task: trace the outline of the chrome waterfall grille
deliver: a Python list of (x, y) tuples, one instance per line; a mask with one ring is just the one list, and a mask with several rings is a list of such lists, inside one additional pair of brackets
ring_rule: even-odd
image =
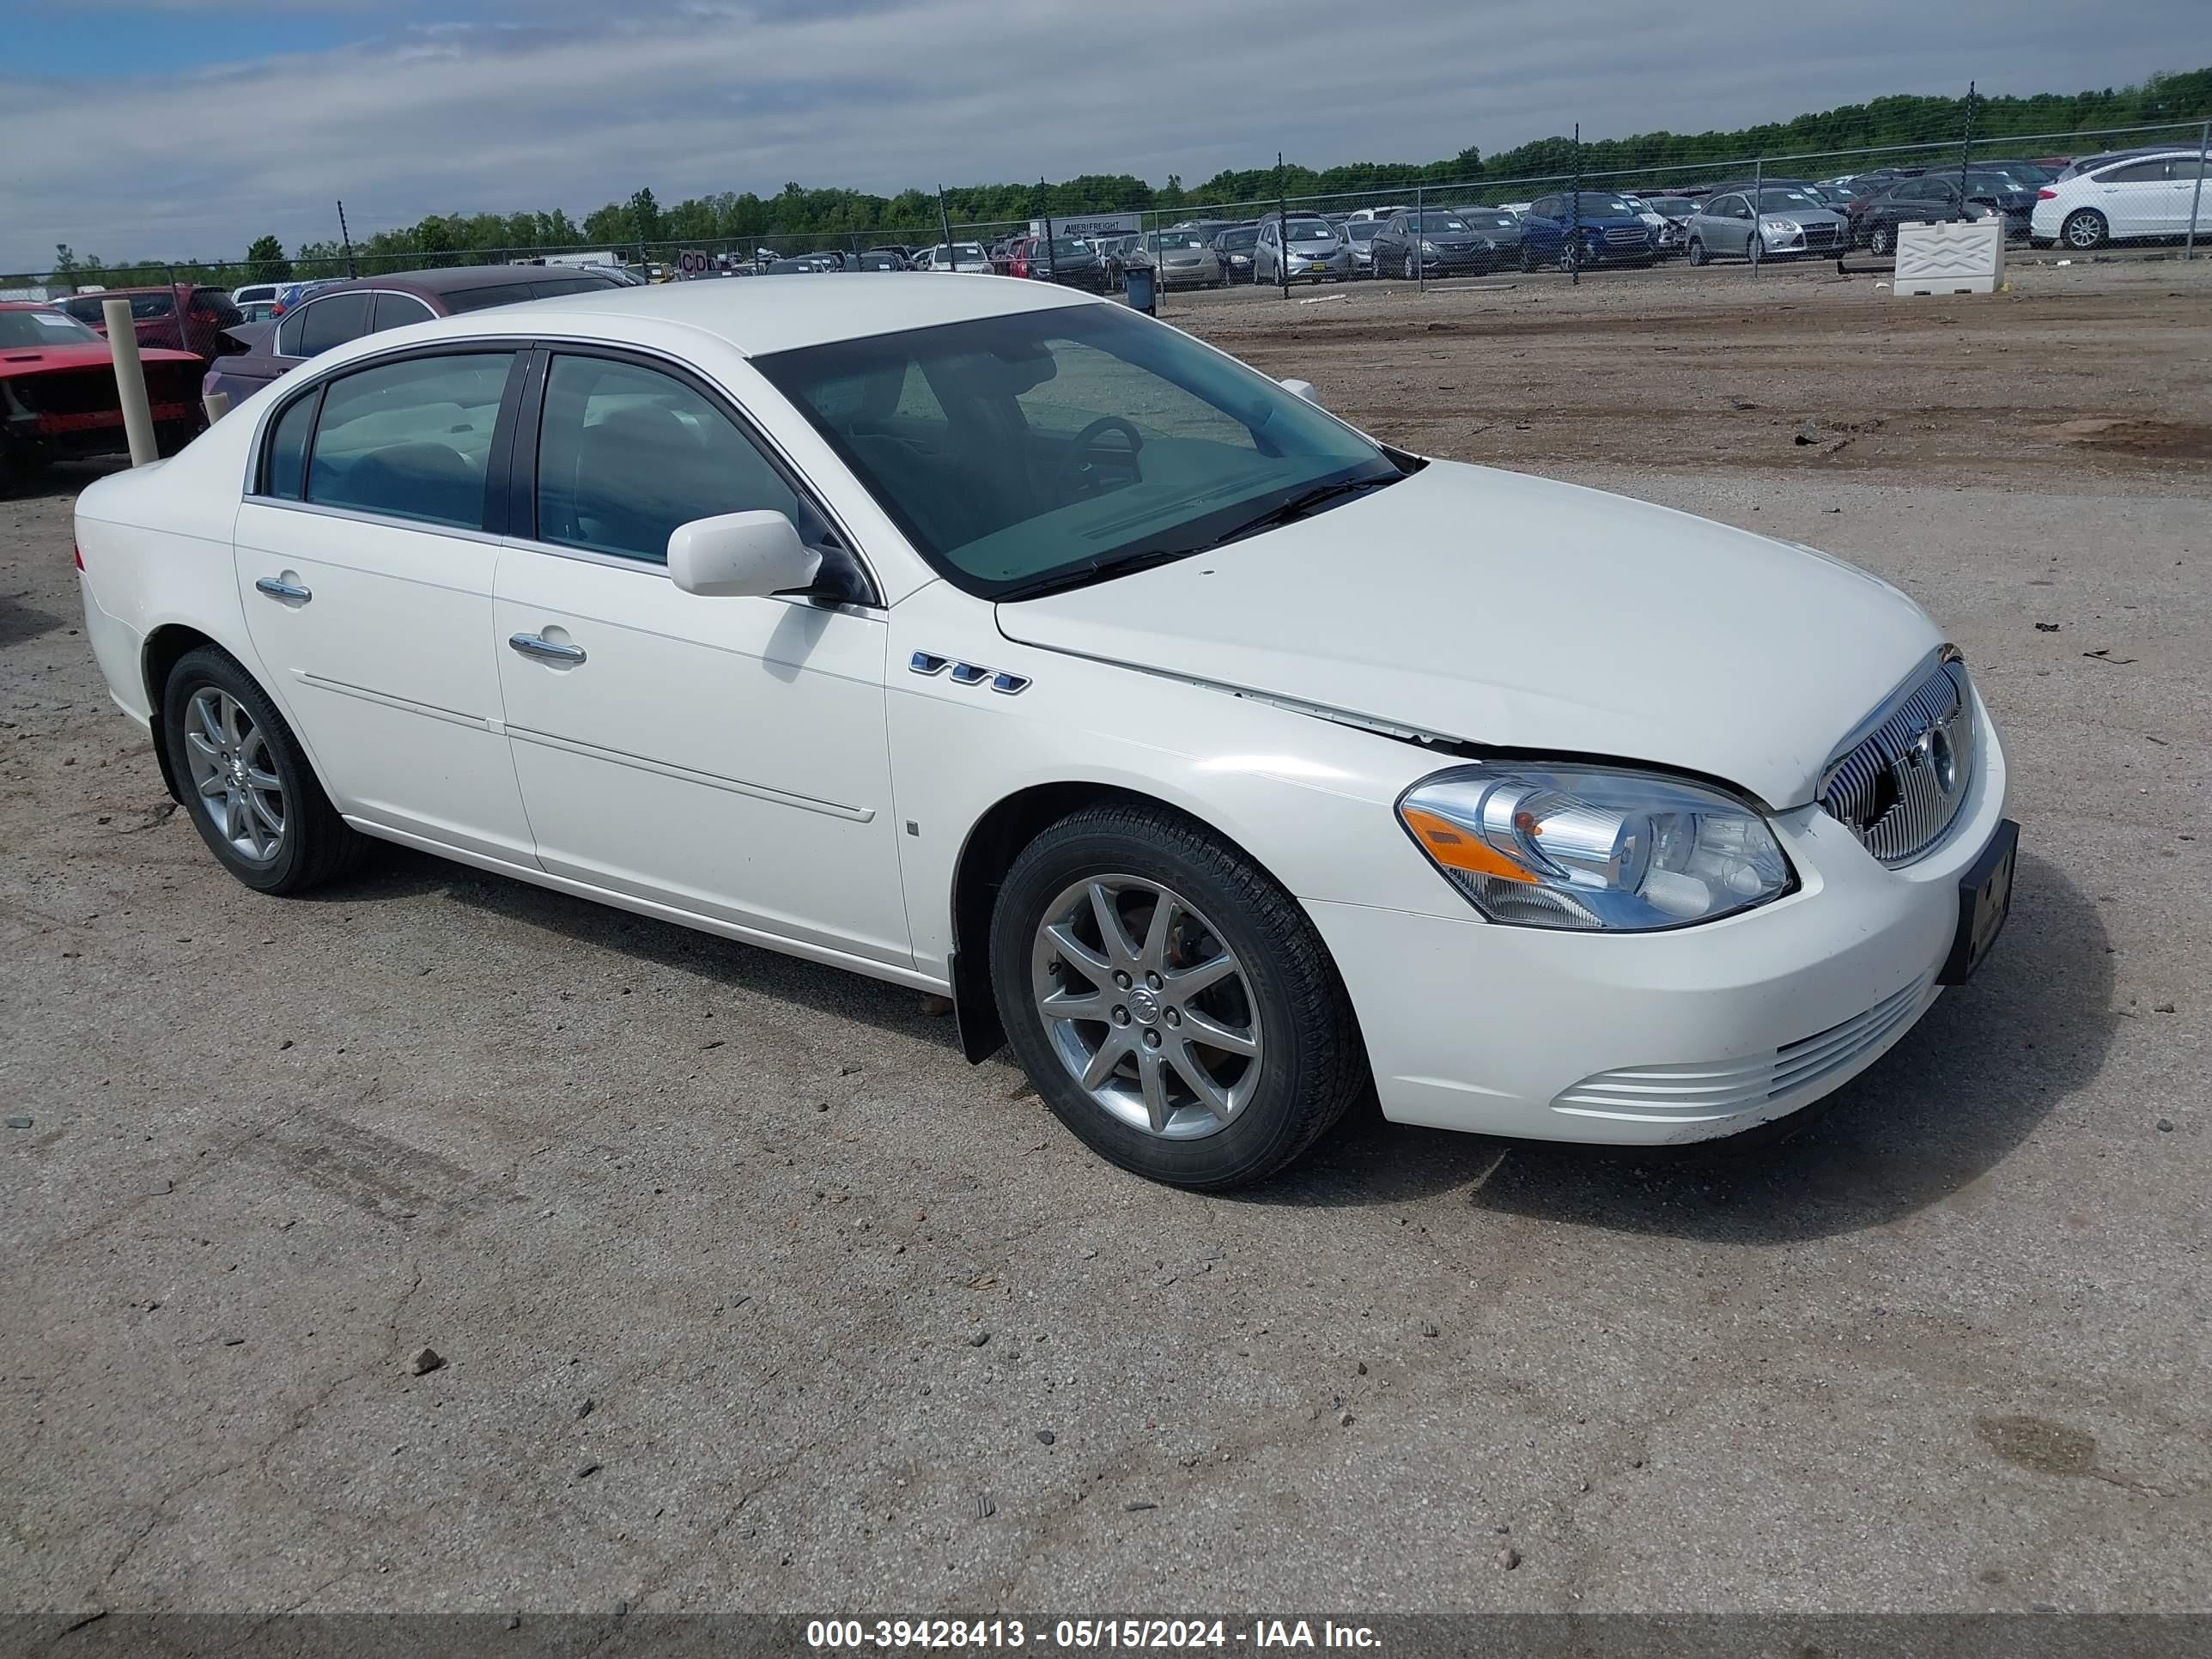
[(1877, 860), (1890, 867), (1909, 863), (1933, 846), (1950, 827), (1967, 796), (1976, 763), (1978, 734), (1972, 693), (1965, 665), (1955, 651), (1947, 647), (1926, 669), (1910, 679), (1854, 733), (1826, 770), (1819, 797), (1821, 806), (1848, 828)]

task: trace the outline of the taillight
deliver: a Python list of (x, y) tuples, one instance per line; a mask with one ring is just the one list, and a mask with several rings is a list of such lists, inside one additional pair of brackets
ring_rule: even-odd
[(2039, 189), (2038, 195), (2038, 200), (2053, 200), (2057, 199), (2057, 192), (2051, 188), (2046, 187)]
[(80, 546), (73, 542), (73, 560), (76, 569), (82, 573), (85, 568)]

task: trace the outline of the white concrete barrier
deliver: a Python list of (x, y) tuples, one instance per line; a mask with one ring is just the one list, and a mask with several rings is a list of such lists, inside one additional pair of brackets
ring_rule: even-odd
[(1893, 293), (1897, 297), (1993, 293), (2003, 281), (2004, 226), (2002, 217), (1993, 215), (1983, 219), (1942, 223), (1909, 223), (1899, 226)]

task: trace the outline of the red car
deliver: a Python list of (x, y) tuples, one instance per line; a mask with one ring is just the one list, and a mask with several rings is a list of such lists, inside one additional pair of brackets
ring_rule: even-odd
[(219, 356), (245, 349), (224, 331), (244, 322), (244, 316), (223, 289), (183, 283), (173, 286), (117, 289), (81, 295), (58, 302), (62, 309), (104, 337), (106, 331), (104, 301), (118, 299), (129, 301), (140, 347), (190, 351), (207, 365)]
[[(35, 302), (0, 301), (0, 464), (14, 473), (28, 472), (53, 459), (125, 453), (127, 446), (110, 347), (106, 339), (55, 306)], [(191, 353), (147, 346), (140, 350), (160, 448), (166, 454), (181, 447), (204, 424), (197, 391), (203, 360)]]

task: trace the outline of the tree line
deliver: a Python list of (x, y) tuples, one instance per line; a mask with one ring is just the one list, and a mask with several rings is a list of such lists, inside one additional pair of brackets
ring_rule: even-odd
[[(1129, 174), (1086, 174), (1054, 183), (967, 185), (942, 191), (942, 215), (957, 228), (1017, 223), (1044, 216), (1112, 212), (1174, 213), (1290, 197), (1340, 195), (1581, 174), (1591, 178), (1767, 156), (1840, 152), (1963, 139), (1971, 119), (1977, 149), (1987, 155), (2008, 137), (2200, 122), (2212, 116), (2212, 68), (2152, 76), (2140, 86), (2062, 94), (1967, 98), (1897, 95), (1751, 127), (1685, 135), (1662, 131), (1577, 143), (1557, 136), (1484, 157), (1474, 146), (1429, 163), (1364, 161), (1318, 169), (1296, 164), (1223, 171), (1193, 188), (1173, 173), (1159, 187)], [(573, 220), (566, 210), (430, 215), (414, 224), (382, 230), (351, 245), (351, 264), (364, 273), (522, 251), (612, 247), (635, 251), (703, 245), (844, 246), (854, 239), (935, 241), (940, 220), (940, 195), (916, 188), (888, 196), (790, 182), (775, 195), (725, 191), (662, 207), (649, 187)], [(58, 246), (57, 273), (78, 282), (273, 281), (345, 272), (349, 251), (332, 238), (286, 250), (275, 236), (254, 241), (242, 261), (218, 266), (155, 261), (112, 266)]]

